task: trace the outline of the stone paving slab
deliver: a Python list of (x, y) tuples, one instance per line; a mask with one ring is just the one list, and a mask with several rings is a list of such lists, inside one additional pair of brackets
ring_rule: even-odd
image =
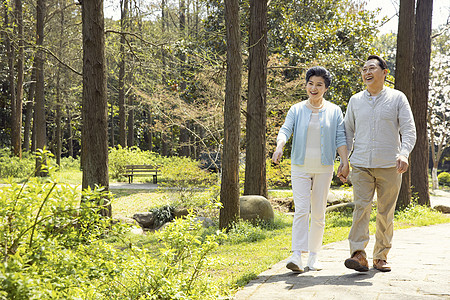
[[(406, 300), (437, 299), (450, 299), (450, 223), (445, 224), (398, 230), (394, 232), (393, 247), (390, 252), (388, 259), (393, 271), (384, 273), (371, 268), (368, 272), (362, 273), (347, 269), (344, 265), (345, 259), (349, 257), (349, 248), (347, 240), (333, 243), (323, 246), (319, 255), (324, 270), (318, 271), (308, 271), (300, 274), (296, 274), (285, 268), (286, 259), (276, 264), (270, 269), (262, 273), (258, 277), (236, 293), (235, 300), (298, 299), (347, 299), (351, 300), (368, 299)], [(367, 250), (370, 268), (372, 264), (372, 254), (374, 243), (374, 236), (371, 237)], [(303, 256), (303, 262), (307, 262), (307, 256)]]

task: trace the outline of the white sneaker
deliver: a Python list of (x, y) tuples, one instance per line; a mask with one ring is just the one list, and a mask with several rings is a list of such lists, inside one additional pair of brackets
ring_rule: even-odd
[(302, 267), (301, 255), (295, 254), (293, 254), (288, 260), (286, 265), (286, 269), (287, 268), (295, 272), (303, 272), (304, 270), (303, 265)]
[(321, 264), (319, 263), (317, 258), (317, 254), (316, 253), (314, 254), (310, 254), (308, 259), (307, 266), (310, 271), (318, 271), (323, 269)]

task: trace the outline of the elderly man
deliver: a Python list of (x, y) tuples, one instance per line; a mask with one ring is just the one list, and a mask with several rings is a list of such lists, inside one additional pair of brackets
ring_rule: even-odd
[(372, 54), (363, 65), (361, 73), (366, 89), (352, 96), (349, 101), (345, 118), (345, 125), (348, 150), (353, 149), (350, 159), (352, 170), (351, 176), (353, 185), (355, 209), (353, 215), (353, 222), (349, 237), (350, 251), (351, 257), (345, 261), (345, 267), (362, 272), (369, 270), (365, 249), (369, 241), (369, 223), (375, 189), (377, 194), (376, 239), (373, 254), (373, 268), (385, 272), (392, 270), (387, 262), (387, 256), (392, 244), (394, 211), (401, 184), (401, 174), (408, 170), (408, 157), (415, 144), (416, 138), (415, 126), (411, 109), (406, 96), (400, 91), (384, 86), (388, 70), (386, 62), (378, 56)]

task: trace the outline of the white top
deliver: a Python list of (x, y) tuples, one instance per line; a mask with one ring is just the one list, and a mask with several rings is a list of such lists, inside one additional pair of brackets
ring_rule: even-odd
[(333, 172), (333, 165), (326, 165), (322, 164), (321, 157), (321, 137), (320, 126), (319, 113), (313, 113), (312, 112), (307, 131), (306, 148), (304, 165), (292, 165), (297, 170), (302, 171), (306, 173), (326, 173)]
[(347, 142), (349, 153), (353, 149), (350, 159), (351, 164), (355, 166), (369, 168), (387, 168), (396, 166), (396, 161), (399, 155), (403, 155), (407, 158), (415, 145), (416, 137), (416, 131), (412, 112), (408, 101), (405, 95), (400, 91), (386, 87), (381, 91), (373, 101), (367, 89), (352, 96), (348, 104), (347, 111), (345, 117), (345, 126)]

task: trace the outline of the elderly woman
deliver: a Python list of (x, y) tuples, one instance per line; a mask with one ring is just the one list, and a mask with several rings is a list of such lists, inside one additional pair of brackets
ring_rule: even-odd
[[(327, 69), (317, 66), (309, 69), (306, 74), (306, 89), (308, 100), (297, 103), (290, 108), (277, 137), (277, 146), (272, 158), (274, 163), (279, 163), (283, 153), (283, 147), (293, 133), (291, 156), (291, 179), (295, 209), (292, 231), (292, 254), (287, 263), (286, 267), (295, 272), (303, 272), (304, 270), (300, 254), (310, 252), (306, 267), (310, 270), (321, 270), (317, 255), (321, 247), (325, 224), (325, 213), (327, 197), (332, 179), (334, 168), (333, 168), (337, 150), (341, 158), (341, 165), (338, 175), (341, 180), (345, 182), (349, 173), (349, 167), (344, 124), (342, 111), (338, 106), (324, 99), (324, 95), (331, 83), (331, 74)], [(308, 224), (311, 211), (311, 225)]]

